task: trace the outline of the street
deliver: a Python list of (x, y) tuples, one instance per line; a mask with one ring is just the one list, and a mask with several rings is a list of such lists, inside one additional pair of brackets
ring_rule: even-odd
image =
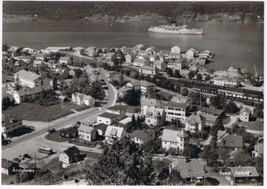
[[(107, 77), (106, 78), (107, 72), (106, 74), (107, 71), (101, 69), (100, 72), (101, 77), (104, 79), (107, 84), (108, 88), (108, 102), (103, 107), (99, 108), (93, 108), (72, 114), (68, 116), (58, 119), (49, 123), (49, 128), (53, 128), (58, 129), (63, 127), (69, 125), (76, 123), (76, 122), (84, 119), (88, 119), (89, 120), (94, 118), (98, 115), (104, 113), (107, 108), (114, 105), (116, 102), (117, 96), (117, 92), (115, 88), (109, 83)], [(18, 149), (17, 148), (18, 144), (20, 144), (26, 141), (31, 140), (34, 138), (44, 134), (47, 133), (47, 127), (46, 127), (38, 131), (34, 132), (33, 132), (18, 138), (14, 140), (9, 144), (6, 146), (2, 146), (2, 154), (6, 154), (6, 150), (12, 148), (12, 150)], [(23, 150), (23, 144), (21, 147), (22, 147)]]

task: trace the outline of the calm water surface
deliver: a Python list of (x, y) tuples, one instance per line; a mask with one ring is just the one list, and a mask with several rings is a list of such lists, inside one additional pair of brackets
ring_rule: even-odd
[(230, 66), (233, 66), (242, 68), (246, 66), (252, 71), (254, 63), (258, 70), (263, 70), (263, 24), (251, 23), (247, 24), (239, 23), (200, 23), (189, 25), (204, 29), (204, 35), (200, 36), (150, 33), (146, 30), (152, 25), (159, 25), (154, 23), (99, 23), (59, 22), (32, 22), (22, 23), (3, 23), (3, 43), (7, 43), (13, 45), (36, 48), (44, 48), (48, 46), (78, 46), (87, 47), (91, 46), (102, 47), (119, 47), (126, 46), (131, 47), (140, 43), (145, 45), (145, 47), (154, 46), (159, 50), (170, 50), (171, 47), (178, 44), (182, 47), (182, 50), (186, 50), (192, 47), (198, 50), (210, 50), (216, 53), (215, 62), (209, 66), (217, 69), (226, 69)]

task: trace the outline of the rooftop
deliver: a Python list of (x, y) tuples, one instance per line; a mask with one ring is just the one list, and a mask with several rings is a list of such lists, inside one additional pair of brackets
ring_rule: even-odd
[(205, 175), (204, 167), (202, 162), (196, 159), (189, 159), (191, 160), (183, 159), (179, 159), (176, 166), (173, 168), (176, 169), (179, 173), (180, 171), (180, 175), (183, 179), (188, 178), (204, 177)]
[(180, 138), (184, 138), (185, 136), (184, 132), (183, 131), (173, 130), (168, 129), (164, 129), (163, 132), (162, 137), (162, 141), (177, 142), (178, 142), (178, 137)]
[(111, 119), (119, 116), (121, 115), (119, 115), (106, 112), (97, 116), (107, 118)]
[(242, 148), (243, 146), (243, 136), (239, 135), (235, 135), (231, 134), (232, 135), (227, 135), (223, 137), (221, 141), (219, 142), (218, 146), (224, 147), (235, 148)]
[(146, 140), (150, 139), (153, 135), (154, 134), (153, 131), (136, 130), (131, 134), (132, 139), (133, 138), (135, 137), (140, 139), (142, 140)]
[(18, 163), (14, 162), (11, 161), (6, 159), (2, 158), (2, 168), (8, 168), (13, 165), (16, 164), (18, 165)]
[(14, 74), (18, 76), (21, 78), (22, 78), (33, 81), (39, 78), (40, 77), (42, 76), (35, 73), (29, 71), (23, 70), (21, 70), (18, 72)]
[(242, 167), (244, 166), (240, 167), (230, 167), (231, 170), (234, 177), (258, 177), (259, 175), (259, 174), (256, 169), (255, 167), (249, 166)]

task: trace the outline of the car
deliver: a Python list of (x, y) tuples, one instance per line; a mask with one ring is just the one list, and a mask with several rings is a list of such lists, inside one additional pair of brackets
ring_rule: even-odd
[(17, 158), (12, 159), (16, 162), (18, 162), (18, 163), (22, 161), (18, 158)]
[(47, 130), (49, 132), (47, 133), (52, 133), (56, 131), (56, 129), (52, 128)]
[(25, 158), (32, 159), (32, 157), (28, 154), (24, 154), (23, 157)]

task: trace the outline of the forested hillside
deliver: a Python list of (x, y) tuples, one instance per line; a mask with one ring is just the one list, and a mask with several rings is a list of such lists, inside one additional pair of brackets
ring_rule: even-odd
[(186, 14), (205, 14), (228, 13), (251, 13), (255, 15), (263, 16), (264, 7), (262, 2), (190, 2), (121, 2), (9, 2), (5, 1), (3, 4), (3, 12), (7, 14), (26, 15), (33, 15), (38, 14), (38, 18), (43, 18), (55, 20), (78, 20), (83, 18), (87, 16), (91, 16), (96, 14), (113, 16), (118, 18), (126, 15), (131, 16), (148, 13), (154, 13), (170, 18), (176, 18), (176, 16)]

